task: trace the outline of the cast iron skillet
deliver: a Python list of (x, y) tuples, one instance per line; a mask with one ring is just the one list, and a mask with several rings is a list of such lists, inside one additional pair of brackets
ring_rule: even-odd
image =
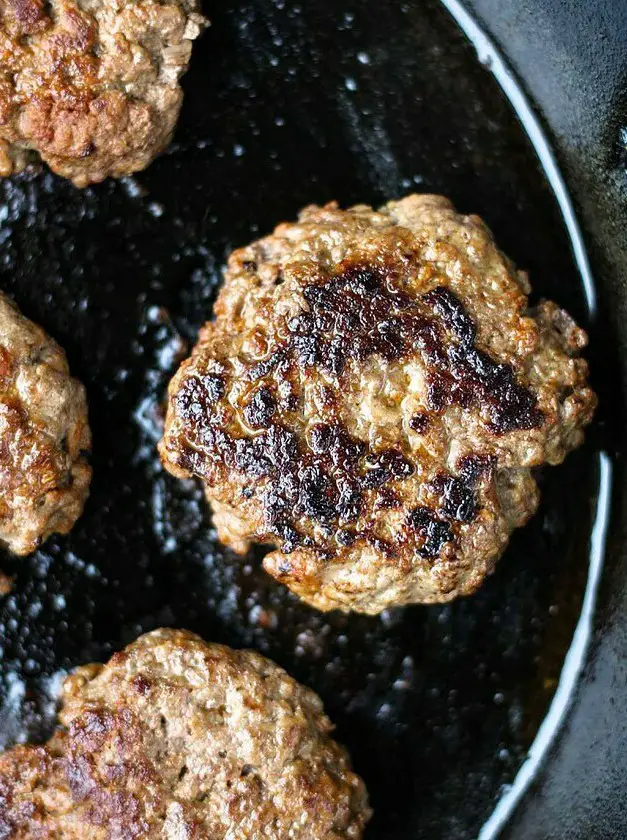
[[(627, 749), (625, 722), (625, 614), (623, 421), (624, 367), (617, 357), (625, 345), (625, 288), (620, 278), (625, 179), (616, 126), (594, 118), (598, 132), (574, 150), (561, 146), (594, 250), (599, 305), (592, 320), (559, 207), (525, 133), (494, 78), (437, 0), (375, 2), (368, 0), (228, 0), (207, 9), (214, 24), (196, 48), (176, 142), (165, 156), (137, 178), (81, 191), (42, 171), (0, 185), (0, 286), (67, 348), (73, 370), (87, 385), (95, 443), (93, 491), (85, 513), (69, 538), (54, 539), (27, 561), (1, 560), (16, 576), (14, 592), (0, 603), (2, 705), (0, 729), (3, 744), (47, 735), (53, 718), (55, 693), (62, 671), (87, 660), (102, 660), (144, 631), (161, 625), (183, 626), (211, 640), (260, 649), (321, 694), (371, 793), (375, 813), (368, 838), (475, 838), (518, 771), (551, 704), (584, 601), (602, 469), (614, 468), (606, 559), (590, 660), (560, 738), (506, 831), (519, 838), (625, 838), (624, 794)], [(225, 255), (311, 202), (380, 202), (416, 190), (446, 193), (463, 210), (484, 215), (505, 251), (530, 272), (536, 296), (554, 297), (590, 328), (593, 378), (602, 406), (584, 447), (542, 478), (544, 504), (530, 525), (516, 534), (496, 573), (477, 595), (445, 607), (415, 607), (372, 618), (317, 613), (301, 605), (260, 571), (258, 554), (242, 562), (215, 543), (199, 489), (166, 476), (155, 457), (160, 401), (177, 360), (210, 312)], [(599, 26), (620, 25), (621, 10), (601, 3), (578, 19), (569, 14), (577, 4), (474, 2), (551, 117), (588, 115), (585, 85), (575, 83), (589, 54), (576, 46), (584, 33), (601, 45), (593, 59), (595, 99), (620, 116), (609, 90), (615, 63)], [(596, 201), (591, 184), (606, 193)]]

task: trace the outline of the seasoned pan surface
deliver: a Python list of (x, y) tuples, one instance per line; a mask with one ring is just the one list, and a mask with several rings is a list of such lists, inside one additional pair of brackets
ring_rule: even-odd
[(15, 575), (14, 591), (0, 603), (1, 669), (0, 733), (3, 744), (48, 733), (60, 674), (80, 662), (103, 659), (144, 631), (163, 625), (186, 627), (213, 641), (257, 648), (320, 693), (370, 791), (375, 813), (369, 838), (472, 838), (489, 815), (504, 786), (511, 782), (548, 708), (578, 617), (588, 574), (589, 546), (598, 488), (597, 451), (604, 445), (600, 425), (590, 432), (586, 446), (543, 477), (543, 505), (529, 526), (516, 534), (495, 575), (476, 596), (444, 607), (415, 607), (372, 618), (315, 613), (264, 575), (259, 554), (237, 559), (216, 543), (199, 488), (167, 477), (155, 456), (161, 404), (168, 379), (210, 311), (226, 254), (312, 202), (376, 203), (417, 190), (445, 193), (464, 211), (480, 213), (492, 228), (502, 248), (530, 273), (536, 296), (552, 297), (586, 325), (586, 300), (557, 204), (528, 140), (492, 76), (436, 0), (411, 4), (360, 2), (241, 0), (207, 8), (214, 25), (199, 43), (185, 84), (186, 100), (176, 141), (167, 154), (137, 178), (80, 191), (47, 173), (30, 174), (0, 184), (0, 286), (66, 347), (73, 371), (87, 386), (94, 439), (92, 494), (84, 515), (69, 537), (51, 540), (33, 558), (17, 561), (2, 557), (4, 568)]

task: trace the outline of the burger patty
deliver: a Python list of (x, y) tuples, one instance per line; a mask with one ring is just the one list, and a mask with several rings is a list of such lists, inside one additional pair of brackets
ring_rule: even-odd
[(587, 339), (583, 331), (553, 302), (528, 307), (529, 280), (499, 251), (486, 225), (478, 217), (459, 215), (446, 198), (416, 194), (374, 210), (362, 205), (343, 212), (334, 204), (304, 209), (296, 223), (281, 224), (272, 234), (231, 255), (212, 321), (205, 325), (191, 357), (183, 363), (170, 385), (166, 427), (160, 450), (165, 467), (176, 476), (203, 480), (220, 540), (240, 553), (253, 542), (269, 543), (277, 548), (265, 557), (265, 569), (314, 607), (376, 613), (393, 605), (447, 601), (475, 591), (493, 569), (514, 528), (523, 525), (538, 507), (538, 489), (532, 470), (544, 464), (557, 464), (583, 440), (583, 427), (590, 421), (597, 401), (587, 384), (588, 364), (578, 356)]
[(192, 45), (205, 23), (194, 0), (4, 0), (0, 7), (0, 175), (6, 176), (21, 171), (36, 154), (54, 171), (82, 187), (110, 176), (119, 177), (145, 168), (170, 142), (183, 100), (178, 78), (187, 70)]
[(65, 681), (59, 729), (45, 746), (18, 746), (0, 756), (0, 836), (20, 840), (37, 837), (59, 840), (160, 840), (262, 840), (335, 840), (360, 837), (370, 814), (364, 784), (350, 769), (347, 753), (330, 738), (332, 727), (316, 694), (291, 679), (283, 670), (257, 653), (208, 644), (189, 632), (160, 629), (142, 637), (104, 665), (83, 666)]
[(64, 352), (42, 329), (25, 318), (8, 298), (0, 292), (0, 543), (16, 554), (23, 555), (34, 551), (40, 543), (53, 533), (68, 533), (81, 513), (90, 488), (91, 470), (86, 458), (91, 442), (84, 387), (70, 373)]

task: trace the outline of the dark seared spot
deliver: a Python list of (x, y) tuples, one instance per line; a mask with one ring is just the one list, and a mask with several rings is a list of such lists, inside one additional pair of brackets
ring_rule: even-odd
[(408, 526), (419, 535), (421, 543), (417, 550), (420, 555), (426, 558), (435, 558), (439, 556), (445, 544), (453, 540), (453, 532), (449, 523), (441, 519), (429, 508), (422, 506), (418, 506), (409, 513), (407, 521)]
[(202, 385), (206, 392), (209, 402), (214, 403), (219, 401), (223, 397), (225, 390), (225, 383), (223, 378), (214, 374), (207, 374), (201, 378)]
[(413, 415), (409, 421), (409, 425), (412, 430), (419, 434), (423, 434), (427, 431), (429, 424), (429, 415), (425, 412), (418, 412)]
[(338, 502), (337, 489), (319, 465), (304, 467), (299, 476), (299, 506), (305, 516), (319, 522), (327, 522), (333, 520), (337, 513), (337, 506)]
[(177, 464), (191, 475), (194, 475), (200, 478), (205, 478), (208, 472), (206, 456), (189, 445), (187, 441), (183, 439), (177, 443), (176, 460)]
[(383, 485), (389, 480), (390, 475), (384, 468), (375, 468), (368, 471), (361, 479), (361, 486), (365, 489), (375, 489)]
[(356, 535), (352, 532), (344, 529), (341, 529), (336, 532), (336, 539), (339, 545), (343, 547), (349, 547), (353, 545), (356, 539)]
[(539, 426), (544, 421), (534, 395), (517, 381), (512, 366), (496, 362), (475, 346), (476, 326), (459, 299), (447, 288), (439, 286), (418, 299), (403, 291), (382, 268), (347, 264), (340, 273), (323, 282), (304, 287), (303, 294), (309, 309), (290, 319), (288, 326), (290, 336), (285, 345), (249, 370), (249, 378), (253, 381), (266, 376), (280, 364), (292, 359), (299, 368), (321, 367), (339, 380), (349, 361), (362, 361), (373, 354), (390, 361), (421, 353), (427, 367), (429, 407), (437, 412), (454, 403), (467, 408), (473, 405), (486, 408), (490, 430), (497, 434)]
[(379, 453), (373, 458), (368, 459), (369, 464), (373, 464), (378, 468), (385, 469), (393, 479), (403, 479), (408, 477), (413, 474), (414, 468), (410, 461), (408, 461), (398, 449), (386, 449)]
[(270, 390), (263, 386), (254, 392), (243, 412), (246, 423), (253, 428), (267, 428), (276, 409), (276, 405)]
[(352, 484), (347, 473), (347, 468), (357, 469), (357, 454), (362, 450), (344, 430), (334, 427), (318, 428), (314, 437), (325, 441), (322, 451), (323, 457), (316, 457), (315, 451), (301, 449), (295, 434), (281, 426), (273, 424), (266, 432), (252, 439), (246, 438), (233, 441), (233, 451), (227, 454), (238, 470), (256, 478), (263, 476), (270, 479), (265, 486), (261, 496), (266, 526), (270, 532), (281, 538), (284, 551), (290, 551), (303, 542), (303, 537), (297, 533), (294, 523), (304, 518), (324, 526), (357, 519), (361, 510), (361, 496), (357, 487)]
[[(274, 403), (267, 389), (259, 388), (246, 408), (252, 409), (245, 417), (251, 426), (270, 420), (268, 428), (253, 436), (236, 438), (206, 420), (189, 430), (197, 435), (192, 444), (179, 445), (179, 462), (193, 473), (204, 476), (205, 464), (220, 461), (254, 482), (267, 479), (257, 487), (247, 484), (242, 491), (244, 498), (252, 498), (258, 492), (264, 515), (265, 529), (281, 540), (283, 551), (288, 552), (312, 540), (304, 533), (299, 533), (298, 524), (304, 520), (317, 524), (322, 536), (331, 540), (338, 531), (357, 521), (362, 513), (364, 488), (381, 487), (393, 480), (403, 480), (413, 473), (413, 467), (400, 451), (392, 449), (370, 454), (367, 445), (351, 436), (340, 424), (316, 424), (311, 429), (307, 440), (301, 439), (290, 429), (274, 421)], [(190, 404), (198, 402), (195, 383), (187, 392), (195, 395)], [(202, 452), (194, 447), (201, 444)]]
[(427, 377), (428, 388), (427, 391), (427, 398), (429, 406), (433, 411), (438, 412), (442, 411), (445, 407), (451, 403), (450, 395), (452, 391), (451, 382), (451, 378), (435, 371), (431, 371)]
[(281, 537), (282, 541), (281, 546), (281, 550), (285, 553), (290, 553), (296, 549), (300, 544), (305, 542), (293, 526), (285, 523), (280, 523), (276, 530), (277, 534)]
[(387, 487), (383, 487), (378, 490), (374, 503), (375, 510), (388, 510), (398, 508), (401, 503), (401, 498), (395, 491)]
[(337, 510), (339, 520), (342, 524), (352, 522), (359, 518), (362, 510), (362, 495), (360, 489), (354, 482), (347, 478), (342, 478), (338, 483), (340, 494), (338, 499)]
[(476, 491), (477, 485), (483, 476), (489, 475), (496, 461), (495, 456), (481, 455), (468, 455), (461, 458), (457, 465), (459, 472), (458, 477), (445, 473), (439, 473), (431, 484), (431, 490), (439, 496), (438, 513), (442, 518), (464, 522), (470, 522), (476, 517), (479, 507)]
[(267, 358), (257, 363), (248, 370), (248, 377), (250, 381), (255, 382), (269, 375), (285, 358), (285, 351), (281, 349), (274, 352)]
[(375, 489), (395, 479), (404, 479), (410, 476), (414, 471), (413, 465), (405, 458), (399, 450), (393, 449), (387, 449), (365, 459), (368, 470), (362, 478), (361, 483), (365, 489)]
[(389, 558), (394, 558), (397, 554), (397, 548), (393, 544), (386, 540), (378, 537), (372, 534), (365, 534), (367, 541), (380, 553)]
[(537, 406), (537, 400), (531, 392), (515, 381), (513, 370), (509, 365), (494, 363), (487, 354), (474, 349), (464, 358), (452, 359), (452, 367), (476, 382), (478, 390), (482, 391), (487, 404), (490, 418), (489, 427), (492, 432), (499, 434), (517, 430), (536, 428), (542, 424), (544, 416)]
[(496, 457), (492, 455), (468, 455), (462, 457), (457, 463), (460, 479), (469, 485), (474, 487), (478, 483), (479, 479), (490, 474), (496, 463)]
[(228, 465), (233, 466), (241, 472), (255, 478), (267, 475), (283, 475), (291, 470), (290, 464), (296, 462), (299, 452), (298, 438), (295, 433), (280, 425), (274, 424), (270, 428), (254, 438), (245, 438), (233, 439), (224, 433), (224, 444), (219, 448)]
[(290, 343), (300, 367), (320, 366), (339, 379), (349, 360), (361, 361), (371, 355), (379, 355), (388, 360), (397, 359), (413, 351), (414, 347), (422, 350), (428, 358), (442, 359), (441, 338), (437, 325), (432, 319), (423, 317), (413, 299), (390, 282), (383, 271), (374, 268), (348, 265), (343, 271), (326, 282), (305, 287), (303, 294), (310, 310), (292, 319), (288, 325), (292, 335)]
[(332, 442), (334, 432), (332, 427), (326, 424), (318, 424), (312, 428), (309, 441), (311, 449), (315, 454), (320, 455), (328, 453)]
[(301, 368), (317, 366), (321, 361), (318, 351), (316, 340), (313, 335), (296, 335), (292, 338), (291, 347), (295, 355), (296, 360)]
[(333, 467), (339, 469), (348, 474), (353, 475), (357, 474), (357, 467), (359, 460), (365, 456), (368, 450), (366, 444), (352, 437), (343, 426), (336, 424), (331, 425), (325, 424), (317, 424), (312, 429), (310, 435), (310, 445), (313, 452), (318, 455), (324, 455)]
[(277, 384), (277, 388), (280, 410), (284, 412), (294, 411), (298, 408), (299, 402), (295, 388), (292, 382), (286, 377), (281, 377)]
[(432, 483), (432, 488), (439, 496), (439, 511), (443, 517), (463, 522), (468, 522), (473, 520), (477, 514), (478, 506), (473, 487), (461, 480), (450, 475), (439, 474)]
[(431, 307), (458, 341), (449, 344), (446, 350), (447, 360), (443, 370), (436, 371), (431, 374), (429, 386), (429, 401), (435, 410), (441, 410), (445, 405), (454, 403), (467, 407), (471, 404), (485, 405), (489, 416), (488, 426), (493, 433), (500, 434), (512, 431), (535, 428), (541, 425), (544, 419), (542, 412), (538, 409), (535, 395), (517, 381), (511, 365), (494, 362), (489, 355), (475, 347), (476, 327), (461, 302), (449, 289), (439, 286), (421, 299)]
[(428, 389), (429, 407), (439, 412), (448, 405), (457, 404), (467, 408), (474, 404), (487, 407), (490, 430), (499, 434), (514, 430), (534, 428), (542, 423), (544, 417), (537, 407), (535, 395), (516, 381), (512, 366), (495, 362), (486, 354), (475, 347), (476, 327), (459, 299), (447, 288), (439, 287), (426, 294), (418, 301), (398, 288), (383, 270), (349, 265), (343, 271), (326, 282), (305, 287), (303, 294), (310, 309), (289, 320), (290, 336), (286, 349), (301, 368), (322, 367), (339, 380), (349, 360), (362, 361), (370, 355), (378, 355), (390, 361), (420, 352), (428, 367)]
[(459, 300), (448, 288), (440, 286), (423, 296), (423, 300), (438, 314), (444, 323), (464, 345), (473, 345), (476, 335), (476, 329), (474, 323)]
[(333, 389), (327, 386), (321, 386), (319, 393), (320, 397), (320, 401), (326, 411), (332, 412), (337, 406), (338, 401), (337, 396), (338, 398), (337, 392)]
[(200, 377), (196, 376), (185, 379), (183, 385), (176, 396), (176, 404), (179, 415), (183, 419), (195, 423), (200, 421), (207, 416), (209, 408), (221, 399), (225, 391), (225, 381), (217, 375), (205, 375)]
[[(302, 290), (308, 309), (289, 320), (287, 339), (265, 359), (249, 366), (247, 380), (259, 383), (243, 410), (243, 419), (256, 433), (239, 439), (223, 429), (230, 406), (212, 407), (224, 396), (225, 384), (220, 376), (193, 376), (184, 382), (176, 398), (177, 410), (186, 424), (187, 439), (178, 445), (179, 464), (200, 477), (208, 477), (219, 463), (240, 473), (261, 501), (266, 531), (279, 539), (285, 553), (312, 542), (311, 530), (314, 526), (319, 550), (362, 517), (365, 493), (371, 493), (376, 511), (400, 504), (388, 485), (411, 477), (414, 467), (398, 448), (375, 453), (338, 423), (316, 424), (305, 438), (291, 429), (283, 413), (297, 410), (302, 400), (301, 383), (304, 369), (319, 367), (331, 385), (316, 397), (324, 403), (327, 416), (334, 416), (334, 404), (341, 399), (341, 378), (346, 366), (375, 354), (388, 361), (420, 356), (426, 368), (429, 409), (438, 412), (451, 405), (476, 407), (487, 415), (488, 427), (495, 433), (532, 428), (544, 422), (533, 394), (517, 382), (512, 367), (496, 362), (475, 346), (476, 326), (458, 298), (449, 290), (441, 286), (419, 298), (400, 289), (398, 279), (384, 268), (345, 264), (337, 275)], [(444, 544), (453, 540), (453, 522), (468, 522), (477, 515), (476, 485), (482, 472), (492, 465), (478, 460), (459, 463), (459, 476), (440, 475), (430, 488), (439, 498), (436, 511), (420, 506), (409, 515), (408, 525), (418, 537), (420, 555), (435, 558)], [(413, 416), (409, 426), (420, 434), (426, 430), (429, 418), (423, 411)], [(273, 384), (259, 382), (271, 375)]]

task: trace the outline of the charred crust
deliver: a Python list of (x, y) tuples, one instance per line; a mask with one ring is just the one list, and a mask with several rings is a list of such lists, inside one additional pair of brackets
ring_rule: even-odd
[[(244, 538), (280, 546), (263, 565), (305, 600), (320, 609), (343, 608), (376, 613), (390, 604), (441, 601), (472, 592), (491, 569), (515, 526), (533, 513), (538, 502), (531, 465), (557, 462), (578, 443), (594, 407), (584, 360), (573, 358), (584, 339), (553, 304), (527, 309), (527, 290), (478, 218), (460, 216), (446, 199), (432, 196), (412, 196), (375, 211), (362, 207), (343, 212), (334, 204), (304, 210), (297, 223), (280, 225), (272, 236), (233, 254), (216, 308), (216, 320), (207, 326), (192, 358), (181, 370), (173, 386), (162, 456), (176, 475), (195, 474), (204, 479), (221, 538), (235, 547)], [(224, 399), (197, 412), (198, 424), (182, 417), (175, 401), (187, 378), (215, 369), (227, 372)], [(495, 492), (496, 467), (508, 485), (508, 493)], [(297, 549), (289, 562), (283, 555)]]
[(432, 372), (429, 393), (434, 410), (441, 410), (445, 405), (457, 403), (463, 407), (485, 404), (488, 410), (489, 420), (488, 426), (493, 433), (498, 434), (519, 430), (527, 430), (541, 426), (545, 415), (538, 409), (535, 394), (518, 382), (511, 365), (495, 362), (488, 354), (475, 347), (476, 327), (460, 300), (447, 288), (440, 286), (423, 296), (422, 300), (432, 308), (455, 339), (446, 346), (446, 363), (436, 365), (436, 370)]
[(379, 537), (371, 533), (366, 533), (366, 541), (378, 552), (388, 560), (396, 558), (398, 555), (398, 546), (385, 539)]
[(248, 372), (248, 379), (252, 382), (256, 382), (260, 379), (264, 378), (274, 371), (274, 370), (286, 357), (286, 352), (282, 349), (276, 351), (266, 359), (259, 362), (250, 368)]
[(335, 537), (339, 545), (343, 547), (350, 547), (355, 543), (356, 539), (356, 534), (350, 530), (339, 529), (336, 533)]
[(429, 424), (429, 415), (425, 412), (417, 412), (410, 418), (409, 425), (412, 430), (418, 434), (424, 434), (428, 430)]
[(436, 559), (441, 553), (446, 543), (450, 542), (455, 538), (450, 523), (442, 519), (432, 510), (425, 506), (417, 506), (408, 514), (407, 525), (410, 533), (418, 538), (417, 553), (422, 557), (428, 559)]
[(490, 477), (496, 465), (497, 458), (493, 455), (472, 454), (461, 457), (458, 461), (456, 466), (461, 480), (468, 486), (475, 487), (481, 478)]
[(406, 479), (414, 473), (414, 465), (397, 449), (387, 449), (375, 454), (370, 455), (365, 459), (368, 470), (361, 479), (361, 486), (366, 489), (373, 489), (381, 487), (391, 481)]
[(490, 477), (495, 460), (493, 456), (481, 455), (469, 455), (461, 458), (457, 465), (459, 473), (457, 477), (445, 472), (440, 472), (426, 488), (437, 497), (437, 501), (434, 507), (418, 506), (411, 511), (407, 520), (407, 526), (423, 540), (417, 551), (421, 556), (433, 559), (439, 556), (445, 544), (455, 541), (455, 529), (453, 523), (468, 524), (475, 519), (480, 509), (477, 488), (481, 478)]
[[(268, 422), (268, 427), (254, 436), (236, 438), (212, 421), (205, 385), (199, 377), (189, 377), (175, 398), (179, 414), (196, 432), (203, 455), (192, 446), (178, 448), (179, 464), (197, 475), (207, 454), (251, 480), (267, 479), (259, 495), (263, 507), (265, 527), (282, 541), (282, 551), (292, 551), (306, 539), (296, 524), (303, 519), (319, 526), (325, 526), (329, 535), (360, 518), (364, 502), (364, 493), (407, 478), (415, 471), (411, 463), (397, 448), (370, 453), (367, 445), (353, 437), (341, 424), (314, 424), (306, 440), (282, 424), (271, 420), (277, 408), (267, 387), (258, 389), (244, 410), (245, 419), (252, 428)], [(249, 490), (248, 499), (255, 493)]]
[(476, 327), (459, 300), (448, 288), (440, 286), (423, 296), (423, 301), (438, 314), (444, 324), (464, 346), (470, 346), (474, 344), (476, 333)]
[(243, 413), (246, 423), (252, 428), (256, 429), (267, 428), (276, 410), (276, 404), (273, 396), (269, 388), (262, 386), (255, 391), (250, 398), (248, 403), (244, 409)]
[(438, 496), (438, 512), (445, 518), (462, 522), (471, 522), (477, 514), (478, 505), (473, 486), (453, 476), (440, 473), (432, 483), (431, 487)]
[(384, 487), (379, 489), (374, 502), (374, 508), (379, 511), (396, 509), (402, 504), (401, 499), (398, 493), (390, 488)]
[[(368, 356), (377, 355), (388, 361), (421, 354), (427, 367), (429, 383), (429, 407), (437, 413), (453, 403), (468, 408), (474, 405), (486, 406), (489, 417), (489, 427), (494, 434), (537, 428), (545, 420), (533, 393), (518, 382), (511, 365), (496, 362), (486, 353), (476, 347), (477, 328), (462, 303), (450, 289), (440, 286), (416, 299), (399, 287), (391, 274), (383, 269), (346, 263), (338, 274), (323, 282), (306, 286), (302, 292), (309, 309), (288, 320), (289, 335), (286, 344), (250, 370), (249, 377), (253, 382), (266, 376), (284, 360), (292, 358), (300, 369), (321, 368), (339, 381), (349, 362), (363, 362)], [(424, 432), (423, 421), (416, 420)]]
[[(330, 538), (348, 525), (356, 523), (364, 509), (364, 495), (411, 477), (415, 465), (396, 447), (373, 452), (338, 422), (314, 424), (306, 439), (287, 426), (269, 380), (271, 373), (280, 398), (293, 411), (300, 398), (293, 368), (319, 367), (336, 379), (336, 391), (347, 365), (375, 354), (389, 361), (420, 353), (428, 370), (430, 408), (436, 412), (453, 403), (466, 407), (479, 403), (488, 407), (493, 432), (529, 428), (543, 420), (532, 394), (516, 381), (510, 366), (496, 363), (475, 347), (477, 328), (456, 295), (441, 286), (416, 299), (405, 292), (385, 269), (345, 264), (340, 272), (327, 280), (304, 287), (303, 295), (309, 309), (288, 320), (288, 337), (266, 359), (248, 366), (247, 380), (258, 383), (241, 410), (244, 422), (254, 434), (240, 438), (226, 431), (215, 406), (226, 394), (225, 378), (214, 374), (187, 376), (175, 397), (177, 412), (192, 434), (193, 447), (179, 447), (179, 462), (192, 473), (205, 476), (203, 460), (206, 456), (252, 480), (267, 479), (260, 493), (265, 529), (281, 541), (283, 551), (289, 552), (302, 545), (309, 528), (298, 528), (302, 520), (320, 528), (322, 536)], [(422, 554), (433, 557), (437, 548), (453, 538), (448, 521), (471, 522), (478, 510), (469, 463), (459, 478), (442, 473), (428, 489), (438, 497), (438, 519), (413, 528), (426, 536)], [(413, 415), (409, 425), (416, 431), (425, 432), (429, 421), (426, 412)], [(392, 503), (391, 496), (382, 495), (374, 502), (381, 510)], [(326, 386), (325, 404), (335, 405), (334, 391)], [(417, 513), (410, 521), (417, 523), (425, 513)]]
[(176, 396), (176, 405), (181, 418), (193, 424), (201, 424), (207, 416), (209, 409), (223, 397), (225, 390), (225, 383), (223, 378), (215, 375), (206, 375), (186, 378), (181, 389)]
[(292, 336), (290, 341), (298, 365), (303, 368), (320, 367), (339, 380), (349, 361), (361, 362), (371, 355), (378, 355), (389, 361), (400, 358), (413, 351), (414, 346), (421, 349), (428, 357), (438, 356), (440, 341), (437, 325), (431, 320), (422, 316), (411, 296), (399, 289), (385, 271), (374, 267), (345, 263), (338, 274), (326, 281), (305, 287), (303, 295), (310, 309), (291, 320), (288, 325)]
[(458, 477), (442, 472), (438, 474), (429, 487), (438, 497), (437, 512), (442, 518), (467, 523), (475, 519), (479, 510), (479, 503), (476, 491), (480, 480), (491, 476), (496, 459), (492, 456), (484, 455), (468, 455), (461, 458), (457, 463)]

